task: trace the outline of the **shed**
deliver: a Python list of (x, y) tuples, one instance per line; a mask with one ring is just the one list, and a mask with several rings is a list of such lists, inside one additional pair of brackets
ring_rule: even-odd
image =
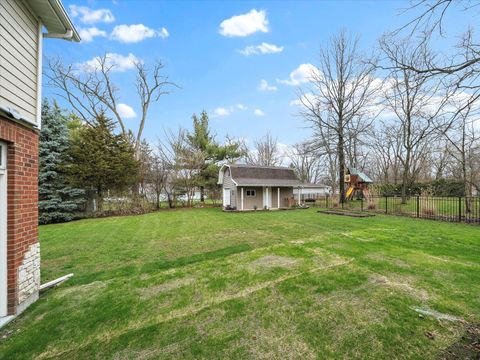
[(292, 169), (285, 167), (257, 166), (238, 164), (224, 164), (219, 171), (218, 184), (222, 185), (223, 199), (223, 207), (227, 209), (245, 210), (264, 209), (275, 209), (288, 208), (294, 204), (293, 195), (293, 188), (300, 183)]

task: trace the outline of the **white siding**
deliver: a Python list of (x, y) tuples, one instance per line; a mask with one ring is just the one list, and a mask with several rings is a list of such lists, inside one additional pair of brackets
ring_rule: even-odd
[(230, 189), (231, 193), (231, 202), (231, 206), (235, 207), (237, 206), (236, 195), (236, 186), (230, 174), (230, 170), (227, 166), (224, 171), (223, 182), (223, 189)]
[(0, 106), (14, 108), (24, 119), (32, 123), (37, 124), (37, 98), (41, 95), (37, 92), (38, 78), (38, 72), (42, 70), (38, 68), (39, 47), (38, 38), (39, 25), (37, 20), (22, 1), (14, 0), (0, 0)]

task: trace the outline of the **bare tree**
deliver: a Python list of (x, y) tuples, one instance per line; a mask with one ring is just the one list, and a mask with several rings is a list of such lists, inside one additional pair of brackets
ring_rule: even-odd
[(400, 172), (400, 164), (399, 157), (401, 149), (401, 139), (398, 135), (398, 128), (393, 124), (389, 124), (381, 119), (371, 131), (370, 140), (369, 168), (371, 173), (373, 173), (375, 178), (386, 184), (390, 183), (397, 184), (399, 180)]
[(418, 72), (397, 66), (395, 64), (412, 61), (419, 66), (428, 62), (434, 57), (425, 44), (413, 47), (406, 41), (396, 43), (392, 38), (383, 37), (380, 44), (387, 66), (391, 70), (388, 76), (388, 85), (384, 92), (385, 104), (386, 108), (397, 119), (398, 135), (403, 143), (398, 157), (402, 165), (402, 202), (405, 203), (407, 198), (407, 189), (413, 183), (421, 168), (419, 165), (422, 158), (428, 150), (428, 141), (434, 141), (434, 137), (442, 126), (444, 106), (448, 99), (448, 95), (441, 81)]
[(340, 202), (345, 202), (345, 193), (344, 176), (346, 163), (345, 158), (345, 149), (348, 130), (356, 119), (367, 117), (369, 113), (369, 107), (375, 97), (376, 89), (374, 85), (374, 76), (375, 66), (362, 60), (359, 56), (358, 49), (358, 38), (353, 39), (343, 31), (331, 39), (330, 47), (321, 49), (319, 66), (311, 73), (310, 85), (308, 89), (300, 90), (299, 99), (302, 105), (301, 115), (308, 121), (317, 132), (322, 132), (329, 135), (318, 140), (322, 141), (333, 141), (336, 148), (336, 160), (338, 164), (338, 174)]
[(473, 193), (473, 189), (480, 179), (480, 137), (478, 127), (475, 123), (477, 118), (471, 116), (473, 112), (473, 104), (461, 111), (457, 121), (451, 123), (444, 133), (445, 137), (450, 145), (449, 149), (450, 153), (458, 163), (460, 172), (460, 178), (464, 186), (465, 196), (467, 197), (466, 206), (466, 211), (471, 212), (471, 197)]
[(267, 166), (280, 166), (283, 161), (283, 157), (279, 150), (277, 138), (275, 138), (268, 132), (264, 137), (255, 139), (253, 143), (254, 147), (252, 150), (244, 149), (246, 163), (250, 165)]
[[(404, 59), (398, 62), (395, 66), (429, 76), (440, 76), (458, 89), (471, 93), (471, 97), (459, 107), (455, 117), (480, 98), (480, 42), (474, 37), (475, 23), (471, 27), (466, 28), (455, 48), (443, 57), (435, 56), (420, 64), (415, 62), (411, 59)], [(421, 11), (405, 25), (393, 32), (394, 37), (406, 29), (410, 30), (409, 38), (420, 37), (422, 46), (431, 41), (437, 30), (441, 37), (445, 36), (443, 26), (444, 19), (453, 8), (458, 7), (465, 12), (474, 13), (473, 9), (480, 6), (480, 1), (476, 0), (419, 0), (404, 11)]]
[(289, 152), (289, 158), (291, 161), (290, 165), (294, 170), (298, 178), (304, 183), (317, 183), (320, 179), (321, 174), (320, 163), (320, 158), (319, 154), (314, 151), (308, 143), (300, 143), (293, 146), (293, 147)]
[[(46, 74), (50, 85), (58, 90), (58, 95), (68, 101), (76, 114), (83, 120), (88, 123), (94, 122), (98, 115), (109, 112), (115, 120), (123, 133), (127, 135), (129, 132), (124, 119), (119, 111), (119, 89), (112, 80), (112, 72), (116, 72), (118, 65), (106, 54), (95, 59), (95, 65), (81, 68), (71, 64), (66, 66), (59, 60), (50, 60), (47, 65), (49, 70)], [(176, 85), (168, 80), (168, 76), (163, 75), (164, 64), (158, 60), (150, 67), (140, 61), (136, 61), (134, 65), (137, 73), (136, 85), (141, 111), (140, 123), (135, 136), (136, 157), (140, 156), (140, 148), (143, 132), (148, 115), (148, 111), (151, 104), (160, 100), (161, 96), (169, 93)]]

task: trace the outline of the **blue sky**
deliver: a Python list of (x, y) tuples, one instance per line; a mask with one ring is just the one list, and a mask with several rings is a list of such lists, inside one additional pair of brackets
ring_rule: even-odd
[[(152, 105), (144, 134), (152, 143), (168, 129), (191, 126), (191, 114), (207, 110), (211, 118), (211, 126), (221, 140), (226, 135), (248, 139), (261, 136), (269, 131), (283, 144), (293, 144), (307, 138), (310, 132), (298, 114), (298, 108), (290, 103), (295, 99), (301, 76), (291, 78), (291, 74), (303, 64), (316, 64), (320, 46), (326, 45), (330, 37), (344, 29), (361, 36), (361, 49), (370, 54), (376, 46), (377, 39), (386, 31), (396, 29), (407, 21), (411, 15), (400, 15), (400, 10), (408, 5), (408, 1), (269, 1), (259, 2), (239, 1), (235, 2), (223, 1), (69, 1), (63, 0), (64, 4), (75, 24), (84, 34), (84, 41), (80, 44), (48, 39), (44, 41), (44, 56), (59, 56), (67, 63), (82, 63), (105, 53), (115, 53), (124, 57), (133, 56), (148, 63), (160, 58), (166, 64), (165, 73), (181, 87)], [(140, 110), (135, 92), (134, 71), (128, 69), (114, 74), (114, 79), (120, 89), (120, 102), (131, 108), (138, 116), (127, 119), (127, 125), (134, 129), (138, 126)], [(465, 13), (451, 15), (446, 25), (447, 35), (457, 35), (459, 19), (464, 23)], [(52, 89), (44, 86), (44, 94), (52, 97)], [(87, 35), (97, 33), (90, 40)], [(440, 45), (445, 46), (446, 39)], [(231, 17), (245, 15), (239, 18)]]

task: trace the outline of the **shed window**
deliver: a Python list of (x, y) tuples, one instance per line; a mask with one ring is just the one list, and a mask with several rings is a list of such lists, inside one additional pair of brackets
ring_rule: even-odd
[(247, 189), (246, 192), (246, 196), (249, 197), (255, 197), (256, 195), (256, 190), (252, 189)]

